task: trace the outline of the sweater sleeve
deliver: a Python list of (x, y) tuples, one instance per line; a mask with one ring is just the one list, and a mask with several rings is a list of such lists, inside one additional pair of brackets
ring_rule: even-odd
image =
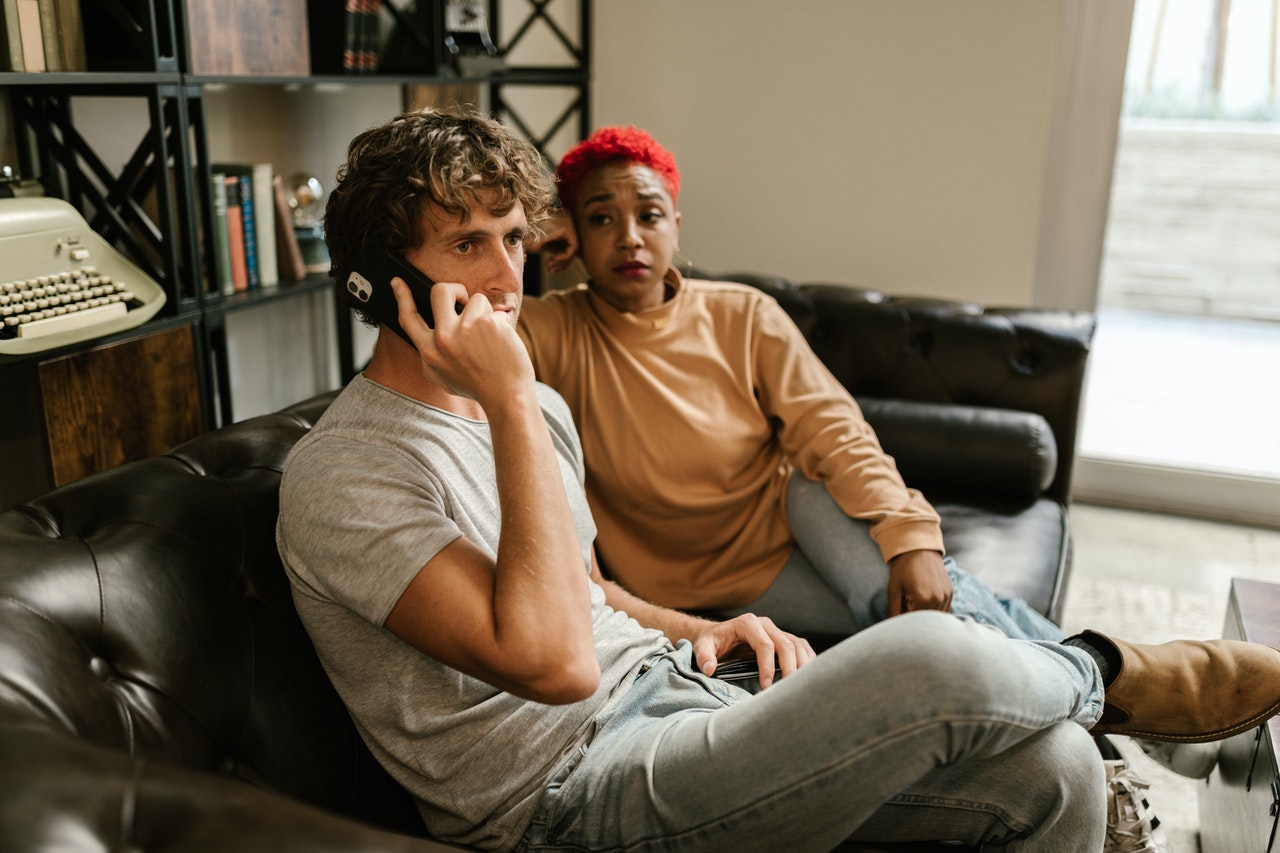
[(774, 422), (783, 451), (794, 467), (810, 479), (822, 482), (846, 515), (871, 522), (871, 535), (887, 561), (910, 550), (944, 550), (938, 514), (918, 490), (907, 488), (892, 458), (886, 454), (853, 397), (824, 366), (789, 316), (776, 302), (766, 296), (758, 299), (752, 318), (752, 367), (757, 396), (766, 415)]

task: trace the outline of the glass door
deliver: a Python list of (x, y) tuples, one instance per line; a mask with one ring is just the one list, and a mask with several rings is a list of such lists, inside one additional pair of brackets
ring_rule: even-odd
[(1151, 507), (1280, 526), (1280, 102), (1277, 73), (1280, 38), (1280, 0), (1136, 0), (1120, 130), (1098, 299), (1099, 324), (1085, 400), (1075, 495), (1080, 499)]

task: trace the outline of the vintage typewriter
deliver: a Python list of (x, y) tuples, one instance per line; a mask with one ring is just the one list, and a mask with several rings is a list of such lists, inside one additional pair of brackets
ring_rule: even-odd
[(0, 359), (50, 350), (133, 328), (152, 318), (167, 300), (159, 285), (94, 232), (75, 208), (58, 198), (34, 197), (0, 198)]

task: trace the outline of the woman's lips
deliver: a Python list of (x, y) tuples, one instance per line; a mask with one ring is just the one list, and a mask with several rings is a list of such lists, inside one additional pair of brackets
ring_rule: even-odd
[(621, 275), (631, 277), (638, 277), (648, 273), (648, 266), (639, 262), (630, 262), (618, 265), (614, 268), (615, 272)]

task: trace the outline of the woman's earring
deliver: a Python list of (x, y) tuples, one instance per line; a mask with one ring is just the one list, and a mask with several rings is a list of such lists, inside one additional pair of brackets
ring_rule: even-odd
[(676, 267), (683, 277), (688, 277), (692, 274), (693, 268), (693, 262), (682, 255), (678, 246), (674, 252), (673, 257)]

